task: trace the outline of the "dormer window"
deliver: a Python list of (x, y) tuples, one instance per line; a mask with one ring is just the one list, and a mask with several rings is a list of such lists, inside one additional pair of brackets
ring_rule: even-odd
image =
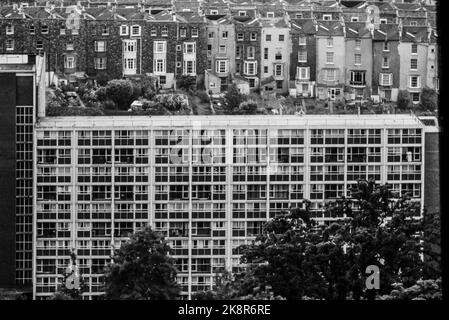
[(123, 25), (121, 26), (120, 27), (120, 35), (123, 36), (127, 36), (129, 31), (128, 32), (128, 27), (127, 25)]
[(327, 47), (333, 47), (333, 37), (332, 39), (331, 37), (327, 39)]
[(301, 13), (296, 13), (295, 16), (297, 19), (302, 19), (303, 18), (303, 14)]
[(417, 26), (417, 24), (418, 26), (417, 21), (410, 21), (410, 26)]
[(387, 24), (387, 19), (380, 19), (380, 23), (383, 24)]
[(351, 17), (351, 22), (359, 22), (359, 17)]
[(29, 28), (29, 33), (32, 35), (36, 34), (35, 33), (35, 26), (34, 25), (30, 25)]
[(69, 51), (73, 51), (74, 49), (74, 44), (72, 43), (67, 43), (66, 46), (66, 50)]
[(14, 33), (14, 26), (10, 25), (7, 25), (6, 28), (6, 34), (9, 35), (13, 35)]
[(327, 15), (323, 15), (323, 20), (327, 21), (332, 20), (332, 15), (325, 14)]
[(218, 15), (218, 10), (211, 10), (210, 13), (212, 15)]
[(14, 50), (14, 40), (12, 39), (7, 39), (6, 42), (6, 49), (7, 51), (11, 51)]
[(267, 12), (266, 17), (269, 18), (274, 18), (275, 14), (274, 16), (274, 12)]
[(153, 27), (150, 32), (151, 36), (157, 36), (157, 29), (154, 27)]
[(247, 16), (246, 11), (240, 11), (239, 10), (238, 15), (242, 17), (242, 16), (246, 16), (246, 14)]

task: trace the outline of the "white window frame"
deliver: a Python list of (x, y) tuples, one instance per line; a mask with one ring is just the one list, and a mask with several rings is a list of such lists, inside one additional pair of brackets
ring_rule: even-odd
[(244, 33), (237, 33), (237, 41), (243, 41), (244, 39)]
[[(183, 75), (188, 75), (195, 76), (196, 74), (196, 60), (190, 59), (188, 60), (184, 60), (183, 63)], [(189, 64), (191, 64), (190, 67), (192, 68), (191, 72), (188, 72)]]
[[(392, 84), (392, 73), (380, 73), (379, 76), (379, 82), (381, 86), (391, 86)], [(384, 80), (384, 76), (387, 76), (388, 74), (388, 81), (387, 84)]]
[[(382, 68), (386, 69), (389, 68), (389, 57), (382, 57)], [(385, 64), (385, 61), (387, 61), (387, 64)]]
[(387, 24), (388, 20), (386, 19), (380, 19), (380, 24)]
[(73, 56), (65, 56), (64, 59), (64, 68), (67, 69), (75, 69), (76, 67), (75, 57)]
[(219, 48), (219, 53), (226, 53), (226, 46), (224, 45), (220, 45)]
[[(165, 74), (166, 72), (166, 59), (154, 59), (154, 73), (157, 74)], [(160, 64), (158, 63), (161, 62), (162, 64), (162, 68), (159, 68)]]
[(94, 44), (94, 51), (97, 52), (106, 52), (106, 41), (100, 40), (102, 41), (95, 41)]
[[(254, 46), (251, 46), (247, 47), (247, 58), (250, 59), (254, 59), (255, 57), (255, 48)], [(250, 54), (251, 52), (251, 56)]]
[[(336, 81), (336, 69), (327, 69), (326, 72), (326, 81)], [(333, 73), (333, 77), (329, 77), (331, 73), (332, 75)]]
[(356, 53), (355, 55), (354, 53), (354, 65), (361, 65), (362, 63), (362, 55), (360, 53)]
[(168, 37), (168, 28), (167, 26), (163, 26), (161, 29), (161, 36), (164, 37)]
[[(105, 57), (96, 57), (94, 60), (94, 68), (98, 70), (105, 70), (107, 65), (107, 58)], [(102, 61), (101, 62), (101, 63), (98, 62)]]
[(218, 10), (211, 10), (210, 13), (212, 15), (218, 15)]
[[(411, 46), (411, 54), (413, 55), (417, 55), (418, 53), (418, 44), (414, 43), (412, 43)], [(413, 48), (416, 48), (416, 52), (414, 52)]]
[(5, 46), (6, 46), (6, 50), (9, 51), (13, 51), (14, 49), (14, 39), (6, 39)]
[(199, 36), (199, 32), (198, 28), (192, 28), (191, 31), (191, 37), (197, 37)]
[[(417, 71), (418, 69), (418, 58), (413, 58), (411, 59), (410, 60), (410, 70), (413, 71)], [(412, 61), (416, 61), (416, 67), (414, 68), (412, 68)]]
[[(411, 75), (413, 76), (409, 76), (409, 87), (413, 89), (417, 89), (421, 88), (421, 80), (419, 75)], [(417, 84), (416, 86), (412, 86), (412, 81), (414, 77), (415, 79), (415, 76), (417, 80)]]
[[(326, 52), (326, 64), (334, 64), (334, 52)], [(329, 57), (332, 57), (332, 59), (329, 59)]]
[(328, 37), (326, 40), (326, 46), (329, 48), (333, 47), (333, 39), (332, 37)]
[(74, 44), (72, 43), (66, 43), (66, 50), (69, 51), (73, 51), (74, 49)]
[[(308, 80), (310, 77), (310, 68), (308, 67), (297, 67), (297, 79), (300, 80)], [(302, 71), (305, 71), (305, 76), (302, 76), (304, 72)]]
[[(196, 54), (196, 43), (194, 42), (184, 42), (183, 45), (183, 53), (188, 55), (191, 54)], [(189, 48), (193, 48), (192, 49), (190, 52)]]
[[(49, 26), (47, 25), (41, 25), (41, 34), (48, 34), (49, 32)], [(45, 27), (45, 31), (44, 29)]]
[(216, 73), (227, 73), (229, 70), (228, 64), (228, 60), (216, 60)]
[[(244, 64), (244, 74), (252, 76), (257, 75), (257, 61), (245, 61)], [(249, 73), (250, 68), (249, 67), (251, 64), (253, 68), (253, 72)]]
[[(307, 62), (307, 50), (299, 50), (298, 53), (298, 62), (302, 62), (303, 63)], [(304, 55), (301, 55), (302, 54)]]
[(127, 36), (129, 33), (129, 27), (126, 25), (121, 25), (120, 28), (120, 36)]
[(179, 31), (179, 36), (183, 38), (185, 38), (187, 35), (187, 29), (185, 28), (180, 28)]
[(255, 32), (251, 32), (250, 35), (250, 41), (257, 41), (257, 33)]
[(13, 35), (14, 33), (14, 26), (9, 24), (9, 25), (6, 26), (6, 35)]
[(324, 21), (328, 21), (332, 20), (332, 15), (326, 14), (323, 15), (323, 19)]
[(247, 16), (246, 11), (238, 11), (238, 16), (243, 17), (241, 16), (246, 16), (246, 14)]
[(355, 49), (357, 50), (361, 50), (361, 41), (360, 39), (356, 39), (355, 42)]
[[(275, 64), (273, 70), (274, 76), (277, 77), (282, 77), (283, 75), (283, 65), (281, 64)], [(280, 68), (279, 70), (277, 69)], [(278, 72), (279, 71), (281, 72)]]
[(222, 39), (228, 39), (228, 31), (222, 31)]
[(267, 18), (274, 18), (275, 17), (274, 12), (267, 12), (266, 15)]
[(42, 40), (37, 40), (36, 43), (36, 49), (39, 50), (43, 50), (44, 47), (43, 42)]
[(299, 36), (298, 43), (300, 45), (306, 45), (307, 41), (307, 38), (304, 36)]
[[(154, 41), (154, 53), (166, 53), (166, 41)], [(162, 48), (162, 50), (158, 50), (161, 48)]]
[(131, 36), (141, 36), (141, 26), (139, 25), (132, 25), (131, 28)]

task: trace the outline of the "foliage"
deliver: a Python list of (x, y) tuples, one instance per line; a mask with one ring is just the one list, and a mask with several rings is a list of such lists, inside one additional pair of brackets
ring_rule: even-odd
[(241, 103), (245, 101), (245, 96), (239, 92), (238, 87), (234, 84), (233, 84), (228, 87), (228, 91), (225, 94), (223, 98), (224, 106), (224, 110), (226, 114), (233, 114), (236, 109), (238, 109)]
[(377, 299), (382, 300), (442, 300), (442, 282), (441, 278), (434, 280), (435, 279), (425, 280), (418, 280), (415, 284), (410, 287), (404, 288), (402, 283), (393, 284), (393, 289), (390, 294), (377, 297)]
[(109, 81), (110, 81), (110, 77), (108, 73), (104, 72), (101, 72), (97, 75), (96, 80), (98, 85), (101, 86), (106, 86)]
[(196, 93), (196, 95), (200, 100), (202, 103), (210, 103), (210, 98), (208, 94), (205, 92), (207, 91), (199, 90)]
[(51, 300), (74, 300), (71, 296), (65, 293), (59, 292), (60, 291), (56, 292), (48, 299)]
[(265, 224), (255, 243), (243, 247), (242, 263), (247, 265), (247, 274), (237, 286), (238, 296), (249, 296), (255, 287), (272, 287), (273, 294), (289, 299), (374, 299), (376, 292), (365, 288), (366, 267), (370, 265), (379, 266), (381, 287), (378, 294), (390, 294), (394, 283), (403, 283), (406, 287), (415, 284), (422, 276), (423, 264), (421, 259), (423, 232), (426, 222), (414, 218), (419, 212), (419, 207), (409, 200), (407, 195), (398, 199), (385, 185), (377, 187), (373, 181), (360, 181), (352, 193), (353, 200), (344, 198), (327, 204), (325, 208), (326, 215), (332, 217), (341, 217), (340, 221), (325, 225), (318, 225), (311, 219), (310, 202), (305, 201), (302, 208), (292, 208), (289, 212), (274, 218)]
[(176, 94), (173, 93), (169, 94), (159, 94), (154, 97), (154, 101), (159, 103), (170, 112), (175, 113), (188, 109), (188, 100), (186, 96), (182, 94)]
[(57, 106), (53, 104), (49, 104), (51, 105), (47, 105), (46, 111), (46, 115), (49, 116), (99, 116), (104, 115), (102, 108), (94, 107), (85, 108), (81, 107), (69, 107)]
[(106, 87), (100, 87), (95, 91), (96, 99), (99, 101), (105, 101), (107, 100), (107, 96)]
[(170, 248), (166, 241), (160, 234), (153, 231), (150, 227), (146, 227), (143, 231), (139, 231), (132, 235), (129, 241), (121, 245), (121, 247), (115, 251), (113, 258), (113, 263), (107, 266), (105, 272), (105, 284), (104, 288), (107, 299), (136, 300), (164, 300), (177, 298), (179, 293), (180, 289), (176, 282), (176, 277), (177, 271), (173, 264), (173, 260), (168, 255)]
[(106, 95), (113, 101), (117, 104), (118, 108), (123, 110), (127, 110), (132, 102), (139, 94), (139, 89), (137, 85), (133, 82), (129, 80), (120, 79), (116, 80), (110, 80), (106, 86)]
[(442, 269), (441, 264), (442, 264), (441, 255), (441, 221), (439, 213), (431, 212), (425, 212), (423, 218), (423, 235), (426, 240), (423, 247), (424, 263), (423, 274), (423, 278), (428, 279), (436, 279), (440, 277), (442, 273)]
[(156, 79), (155, 77), (151, 77), (147, 76), (149, 77), (144, 77), (141, 81), (141, 94), (143, 98), (151, 100), (157, 94), (158, 90), (156, 87)]
[(184, 75), (178, 79), (178, 88), (187, 91), (193, 91), (196, 85), (196, 77), (192, 76)]
[(428, 87), (424, 87), (421, 92), (420, 99), (421, 106), (425, 109), (432, 111), (436, 110), (438, 106), (438, 95), (436, 91), (435, 90)]
[(397, 108), (401, 110), (404, 110), (410, 108), (412, 104), (410, 95), (408, 91), (404, 90), (399, 90), (397, 98)]

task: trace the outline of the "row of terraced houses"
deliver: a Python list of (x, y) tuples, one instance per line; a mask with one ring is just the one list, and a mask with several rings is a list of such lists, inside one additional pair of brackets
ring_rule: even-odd
[(263, 95), (286, 94), (332, 100), (343, 98), (351, 100), (369, 98), (379, 101), (395, 101), (399, 90), (410, 91), (413, 102), (419, 102), (421, 89), (427, 86), (438, 90), (438, 50), (435, 23), (435, 6), (419, 3), (398, 3), (391, 1), (301, 1), (261, 3), (249, 1), (241, 3), (222, 0), (196, 1), (125, 0), (109, 1), (64, 1), (60, 0), (0, 7), (0, 51), (8, 53), (46, 53), (47, 84), (55, 84), (93, 80), (102, 72), (111, 78), (150, 76), (157, 77), (160, 88), (173, 89), (181, 77), (193, 77), (199, 87), (215, 94), (225, 91), (234, 82), (242, 93), (259, 92)]

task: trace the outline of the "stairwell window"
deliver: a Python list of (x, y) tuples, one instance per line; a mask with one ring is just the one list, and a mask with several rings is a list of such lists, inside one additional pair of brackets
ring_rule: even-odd
[(412, 44), (411, 47), (411, 54), (418, 54), (418, 45), (416, 44)]
[(198, 37), (198, 35), (199, 33), (197, 28), (192, 28), (191, 31), (191, 37)]
[(384, 42), (383, 49), (383, 51), (389, 51), (389, 42)]
[(244, 39), (244, 34), (242, 33), (237, 33), (237, 41), (243, 41)]
[(409, 87), (412, 88), (420, 88), (420, 76), (410, 76), (409, 79)]
[(257, 39), (257, 33), (253, 32), (250, 34), (250, 41), (256, 41)]
[(327, 47), (333, 47), (333, 38), (329, 37), (331, 38), (327, 38)]
[(101, 35), (109, 35), (109, 27), (107, 26), (101, 26)]
[(389, 68), (389, 58), (387, 57), (383, 57), (382, 62), (382, 68)]
[(168, 35), (168, 27), (164, 26), (161, 30), (161, 36), (163, 37), (167, 37)]
[(355, 40), (355, 48), (356, 50), (360, 50), (361, 48), (361, 41), (362, 40), (359, 39)]
[(327, 81), (335, 81), (336, 79), (336, 70), (334, 69), (331, 69), (327, 70), (327, 72), (326, 77)]
[(355, 54), (354, 57), (354, 64), (357, 65), (361, 65), (361, 54)]
[(301, 45), (306, 45), (306, 37), (302, 36), (301, 37), (300, 35), (298, 44)]
[(309, 67), (297, 67), (297, 79), (301, 80), (305, 80), (309, 79)]
[(410, 70), (417, 70), (418, 68), (418, 60), (416, 59), (411, 59), (410, 62)]
[(254, 47), (251, 46), (247, 48), (247, 58), (250, 59), (254, 59), (255, 57), (255, 47)]
[(41, 40), (37, 40), (36, 45), (36, 49), (39, 50), (43, 50), (43, 41)]

